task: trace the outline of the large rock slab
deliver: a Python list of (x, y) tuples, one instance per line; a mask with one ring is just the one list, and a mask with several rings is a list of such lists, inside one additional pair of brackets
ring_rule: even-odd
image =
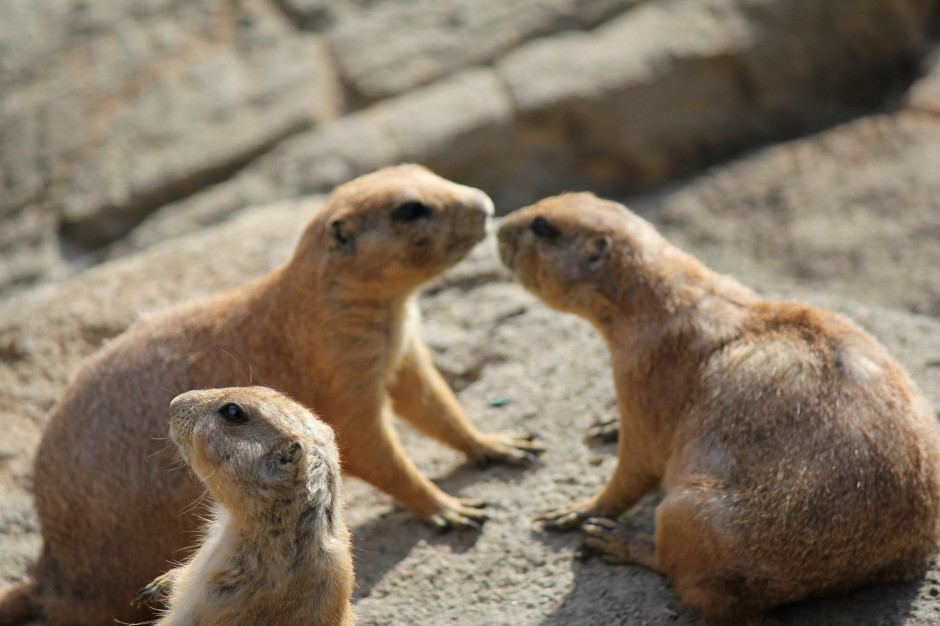
[[(348, 516), (354, 539), (358, 579), (356, 610), (362, 624), (544, 624), (613, 623), (693, 626), (664, 579), (638, 568), (611, 568), (596, 561), (582, 563), (572, 560), (579, 534), (545, 535), (532, 532), (529, 522), (535, 513), (596, 492), (613, 469), (613, 446), (595, 446), (581, 440), (591, 421), (608, 413), (615, 406), (606, 348), (586, 322), (551, 311), (508, 279), (498, 264), (492, 239), (486, 241), (464, 262), (427, 289), (421, 300), (426, 319), (424, 333), (446, 375), (460, 390), (460, 400), (482, 428), (527, 430), (539, 433), (549, 447), (541, 463), (532, 469), (495, 468), (482, 472), (466, 467), (459, 456), (404, 428), (402, 440), (417, 464), (448, 491), (491, 501), (493, 517), (481, 533), (438, 535), (395, 507), (386, 496), (353, 479), (346, 481)], [(28, 493), (31, 478), (30, 461), (46, 413), (82, 359), (145, 312), (247, 281), (286, 259), (318, 200), (312, 199), (247, 211), (229, 222), (96, 267), (56, 288), (42, 288), (0, 304), (0, 412), (4, 425), (0, 466), (0, 580), (21, 577), (38, 550), (37, 528)], [(814, 626), (868, 623), (920, 626), (937, 623), (940, 570), (935, 566), (925, 579), (912, 584), (861, 591), (841, 599), (795, 606), (781, 613), (785, 623)], [(812, 296), (814, 300), (853, 316), (888, 345), (935, 402), (940, 398), (940, 322), (927, 317), (862, 305), (832, 295)], [(638, 523), (649, 525), (650, 502), (641, 508)], [(778, 286), (770, 281), (756, 286), (771, 291)]]
[(590, 32), (573, 32), (529, 43), (505, 56), (496, 66), (517, 105), (520, 127), (538, 136), (545, 152), (555, 154), (557, 169), (576, 172), (596, 185), (644, 187), (660, 183), (757, 143), (818, 128), (860, 113), (882, 102), (924, 48), (934, 4), (928, 1), (774, 0), (678, 0), (644, 3)]
[(154, 208), (224, 178), (272, 144), (337, 113), (339, 95), (323, 41), (315, 35), (299, 33), (273, 3), (262, 0), (199, 0), (192, 2), (162, 0), (116, 3), (105, 0), (10, 0), (0, 10), (0, 210), (5, 227), (0, 230), (0, 246), (12, 258), (0, 271), (0, 287), (42, 276), (61, 266), (62, 259), (118, 238)]
[[(370, 102), (405, 92), (467, 66), (491, 62), (501, 54), (529, 40), (564, 30), (589, 28), (643, 1), (636, 0), (477, 0), (471, 3), (464, 0), (414, 0), (410, 2), (386, 2), (377, 4), (353, 18), (341, 19), (330, 35), (330, 44), (348, 93), (356, 103)], [(305, 13), (313, 14), (314, 6)], [(286, 0), (293, 5), (298, 0)]]
[(650, 210), (649, 216), (680, 243), (698, 249), (715, 267), (764, 282), (772, 275), (778, 284), (842, 294), (863, 302), (940, 316), (940, 283), (935, 272), (940, 265), (940, 125), (938, 116), (905, 109), (901, 113), (870, 116), (809, 138), (771, 147), (730, 165), (711, 170), (678, 189), (641, 200), (637, 206)]
[[(225, 182), (164, 207), (111, 252), (112, 256), (222, 219), (238, 208), (306, 193), (325, 192), (337, 182), (383, 165), (412, 160), (490, 192), (501, 212), (563, 190), (584, 188), (614, 195), (660, 183), (755, 144), (840, 121), (881, 104), (889, 91), (903, 83), (911, 60), (922, 49), (934, 3), (923, 0), (867, 0), (863, 3), (763, 0), (677, 0), (640, 2), (591, 30), (569, 30), (523, 43), (494, 60), (493, 67), (475, 67), (438, 79), (442, 67), (471, 61), (434, 53), (437, 40), (421, 34), (446, 18), (478, 26), (489, 24), (494, 15), (510, 14), (505, 28), (519, 20), (528, 26), (551, 23), (570, 12), (569, 2), (540, 3), (504, 3), (444, 4), (380, 2), (358, 20), (339, 21), (331, 36), (334, 50), (341, 33), (372, 33), (384, 23), (397, 24), (413, 13), (414, 28), (391, 28), (388, 38), (362, 36), (347, 54), (376, 60), (362, 75), (364, 81), (407, 80), (412, 63), (426, 69), (437, 82), (382, 99), (354, 113), (287, 140)], [(616, 4), (581, 3), (584, 18)], [(491, 43), (483, 36), (460, 54), (471, 55)], [(397, 92), (389, 86), (374, 92), (376, 98)], [(320, 15), (321, 4), (311, 2), (310, 15)], [(494, 42), (504, 31), (494, 26)]]

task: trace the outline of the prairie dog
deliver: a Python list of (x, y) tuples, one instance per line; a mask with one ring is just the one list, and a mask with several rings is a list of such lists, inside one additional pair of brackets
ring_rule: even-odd
[(197, 475), (217, 504), (203, 544), (188, 563), (163, 575), (139, 592), (138, 598), (145, 601), (168, 593), (168, 608), (156, 623), (162, 626), (253, 626), (259, 624), (310, 626), (350, 626), (355, 622), (350, 602), (354, 581), (349, 534), (344, 522), (339, 458), (332, 430), (301, 405), (266, 387), (252, 387), (189, 391), (171, 401), (170, 436), (184, 459)]
[[(546, 529), (571, 530), (586, 521), (587, 547), (601, 552), (607, 561), (638, 564), (667, 575), (687, 609), (710, 622), (761, 620), (769, 607), (865, 584), (908, 580), (922, 574), (936, 554), (940, 536), (940, 428), (927, 403), (908, 376), (879, 343), (846, 318), (799, 303), (764, 300), (728, 276), (716, 274), (663, 239), (650, 224), (621, 205), (586, 194), (564, 194), (511, 213), (499, 227), (500, 257), (524, 286), (554, 308), (586, 317), (604, 337), (610, 349), (621, 423), (616, 470), (603, 490), (593, 498), (542, 515), (538, 520)], [(654, 537), (632, 532), (614, 520), (660, 483), (666, 495), (656, 509)]]
[[(166, 404), (175, 394), (189, 389), (230, 387), (252, 383), (276, 388), (313, 410), (335, 430), (343, 469), (398, 499), (424, 521), (437, 527), (475, 528), (487, 518), (479, 503), (449, 496), (419, 472), (400, 445), (390, 420), (397, 416), (476, 462), (526, 463), (539, 448), (524, 435), (480, 432), (470, 421), (435, 366), (420, 335), (415, 292), (424, 283), (458, 262), (484, 237), (493, 204), (482, 191), (450, 182), (417, 165), (406, 165), (382, 169), (338, 187), (306, 226), (290, 260), (251, 284), (148, 316), (86, 360), (52, 411), (36, 456), (34, 490), (44, 546), (37, 568), (38, 594), (35, 598), (48, 624), (92, 624), (145, 621), (150, 613), (128, 606), (128, 597), (167, 568), (167, 562), (183, 560), (204, 512), (191, 506), (203, 489), (187, 471), (173, 471), (174, 455), (164, 452)], [(206, 254), (239, 255), (237, 240), (229, 248), (206, 250)]]

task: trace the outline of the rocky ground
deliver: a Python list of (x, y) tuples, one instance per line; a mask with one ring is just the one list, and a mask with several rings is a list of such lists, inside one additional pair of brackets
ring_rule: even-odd
[[(83, 358), (146, 312), (250, 280), (285, 259), (319, 197), (289, 198), (328, 191), (336, 183), (385, 164), (412, 159), (492, 193), (501, 212), (565, 188), (590, 189), (624, 201), (653, 220), (671, 240), (771, 296), (802, 298), (853, 317), (890, 347), (936, 405), (940, 405), (940, 77), (929, 54), (937, 3), (917, 0), (551, 0), (528, 2), (248, 0), (229, 2), (13, 0), (0, 9), (0, 410), (0, 581), (23, 577), (40, 548), (30, 492), (32, 456), (47, 412)], [(664, 579), (640, 569), (573, 560), (579, 534), (545, 535), (531, 529), (533, 514), (594, 493), (613, 469), (613, 447), (583, 440), (584, 430), (614, 407), (606, 350), (586, 323), (551, 311), (508, 280), (489, 241), (422, 294), (426, 340), (469, 413), (485, 429), (524, 429), (538, 433), (549, 449), (534, 468), (475, 470), (450, 451), (401, 427), (411, 457), (448, 491), (489, 500), (494, 516), (481, 533), (435, 534), (369, 486), (350, 478), (345, 484), (357, 565), (356, 609), (363, 624), (692, 624)], [(787, 625), (940, 624), (940, 565), (919, 581), (781, 609), (779, 616)], [(636, 523), (650, 525), (650, 502), (637, 513)]]

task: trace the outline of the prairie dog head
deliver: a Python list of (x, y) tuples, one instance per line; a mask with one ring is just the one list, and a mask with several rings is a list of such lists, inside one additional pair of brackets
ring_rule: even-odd
[(321, 271), (331, 279), (364, 293), (385, 296), (405, 295), (459, 261), (484, 237), (493, 209), (492, 201), (484, 192), (443, 179), (421, 166), (409, 164), (386, 168), (358, 178), (335, 189), (324, 207), (307, 228), (295, 258), (316, 258)]
[(207, 488), (212, 497), (231, 512), (249, 514), (265, 510), (275, 503), (280, 507), (290, 504), (299, 488), (315, 499), (331, 497), (339, 474), (339, 461), (333, 431), (304, 407), (281, 394), (265, 387), (243, 387), (191, 391), (178, 395), (170, 404), (170, 435), (183, 457)]
[(650, 224), (620, 204), (600, 199), (589, 193), (569, 193), (544, 199), (535, 204), (515, 211), (503, 219), (498, 230), (498, 245), (501, 259), (525, 287), (554, 308), (597, 320), (613, 302), (619, 302), (639, 285), (638, 274), (645, 271), (646, 260), (668, 245)]

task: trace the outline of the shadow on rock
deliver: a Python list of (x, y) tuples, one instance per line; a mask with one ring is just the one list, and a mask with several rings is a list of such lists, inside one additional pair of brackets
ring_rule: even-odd
[(908, 621), (913, 606), (926, 580), (922, 577), (917, 580), (904, 584), (863, 587), (850, 593), (826, 599), (803, 602), (783, 607), (774, 612), (774, 616), (780, 619), (783, 623), (793, 626), (845, 626), (861, 624), (876, 624), (880, 626), (899, 626), (910, 623), (937, 623), (929, 621)]
[[(645, 624), (649, 626), (696, 626), (701, 623), (685, 611), (666, 577), (637, 566), (609, 565), (576, 547), (572, 554), (572, 566), (575, 576), (575, 584), (558, 608), (540, 623), (544, 626), (558, 626), (583, 623), (626, 624)], [(844, 626), (875, 623), (880, 626), (901, 626), (907, 623), (935, 623), (929, 620), (909, 622), (912, 607), (920, 594), (940, 596), (940, 581), (930, 578), (932, 572), (908, 584), (863, 587), (847, 594), (825, 599), (807, 601), (782, 607), (772, 612), (772, 617), (789, 626)], [(636, 531), (651, 532), (653, 528), (653, 515), (660, 498), (654, 495), (644, 499), (626, 523)], [(560, 534), (543, 532), (532, 535), (555, 549), (572, 545), (571, 536), (577, 536), (577, 547), (585, 537), (581, 532)]]
[(470, 549), (476, 542), (480, 533), (473, 531), (452, 531), (441, 533), (425, 525), (406, 510), (397, 509), (351, 529), (353, 540), (353, 554), (355, 563), (356, 581), (355, 599), (368, 597), (375, 586), (408, 555), (420, 541), (448, 544), (453, 552), (462, 553)]
[[(410, 512), (400, 507), (350, 529), (352, 535), (356, 577), (355, 599), (368, 597), (375, 586), (410, 553), (413, 548), (421, 541), (439, 545), (447, 545), (453, 553), (462, 554), (471, 549), (480, 537), (481, 532), (472, 530), (452, 530), (440, 532), (424, 524)], [(435, 481), (446, 493), (463, 498), (462, 488), (480, 482), (510, 481), (523, 472), (536, 469), (537, 463), (527, 467), (500, 466), (481, 469), (471, 465), (461, 465)]]
[[(540, 623), (544, 626), (563, 626), (573, 624), (645, 624), (649, 626), (701, 626), (701, 622), (686, 612), (668, 581), (665, 577), (639, 567), (606, 565), (597, 558), (584, 562), (572, 561), (576, 579), (575, 585), (558, 608)], [(771, 616), (787, 626), (855, 626), (861, 625), (900, 626), (910, 623), (936, 623), (928, 621), (910, 621), (912, 606), (917, 599), (924, 581), (920, 580), (909, 584), (867, 587), (843, 596), (822, 600), (809, 601), (783, 607), (772, 612)]]
[(683, 610), (678, 599), (672, 591), (665, 577), (639, 567), (607, 565), (598, 559), (578, 560), (573, 553), (571, 566), (575, 575), (575, 585), (557, 608), (542, 620), (542, 626), (568, 626), (574, 624), (621, 624), (625, 625), (644, 624), (648, 626), (699, 626), (698, 622)]

